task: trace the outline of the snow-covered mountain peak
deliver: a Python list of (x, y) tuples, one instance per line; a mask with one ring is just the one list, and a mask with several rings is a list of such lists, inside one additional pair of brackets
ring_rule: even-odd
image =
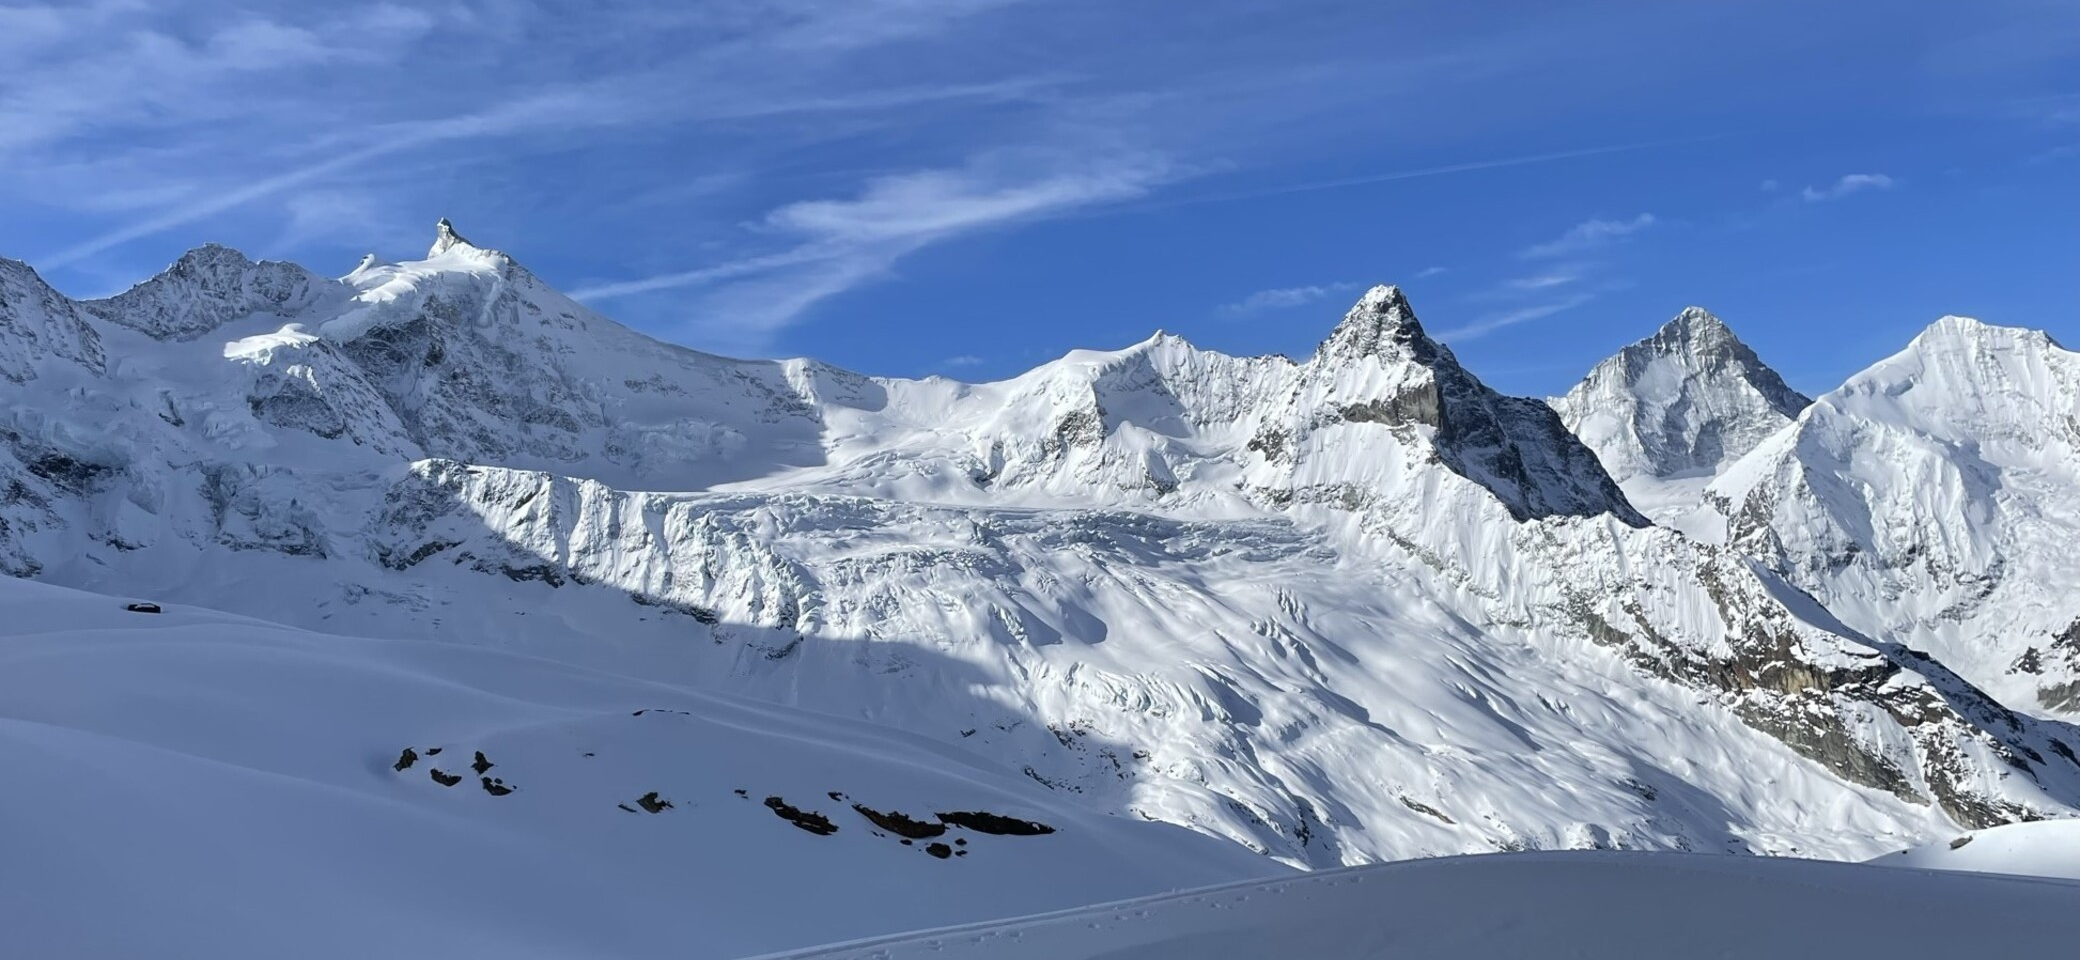
[(34, 378), (40, 365), (53, 358), (68, 360), (97, 371), (103, 367), (104, 359), (100, 339), (73, 302), (48, 285), (34, 269), (19, 261), (0, 257), (0, 377), (19, 383)]
[(2075, 414), (2067, 408), (2075, 401), (2073, 377), (2080, 376), (2080, 358), (2042, 330), (1994, 325), (1968, 317), (1946, 316), (1931, 324), (1902, 351), (1853, 376), (1826, 400), (1868, 413), (1872, 404), (1884, 408), (1887, 419), (1906, 417), (1922, 429), (1962, 438), (1937, 425), (1963, 417), (1971, 421), (1961, 428), (1977, 429), (1986, 415), (2007, 423), (2017, 411), (2030, 410), (2030, 416)]
[(1702, 325), (1713, 326), (1730, 331), (1722, 319), (1705, 307), (1693, 304), (1683, 308), (1665, 327)]
[(1371, 288), (1352, 306), (1343, 319), (1317, 348), (1316, 359), (1324, 361), (1349, 360), (1370, 356), (1399, 360), (1413, 360), (1426, 364), (1434, 362), (1441, 348), (1425, 334), (1405, 296), (1396, 285), (1379, 285)]
[(1686, 307), (1656, 332), (1650, 341), (1668, 347), (1683, 346), (1694, 352), (1707, 352), (1730, 349), (1740, 344), (1738, 338), (1723, 320), (1705, 308), (1693, 305)]
[(199, 273), (237, 271), (250, 267), (254, 262), (239, 250), (219, 243), (207, 242), (185, 252), (162, 273)]
[(455, 230), (450, 220), (444, 217), (436, 222), (436, 238), (428, 252), (428, 259), (440, 256), (459, 247), (473, 249), (478, 249)]
[(1681, 482), (1708, 478), (1790, 423), (1811, 401), (1790, 387), (1716, 316), (1701, 307), (1687, 307), (1651, 336), (1624, 348), (1592, 369), (1582, 382), (1553, 404), (1574, 432), (1595, 451), (1609, 472), (1652, 512), (1687, 510), (1699, 484)]
[(1726, 519), (1729, 541), (1783, 572), (1857, 629), (1936, 653), (1962, 674), (2016, 706), (2070, 711), (2080, 707), (2080, 608), (2069, 586), (2080, 574), (2069, 545), (2080, 538), (2080, 401), (2080, 358), (2040, 331), (1991, 325), (1965, 317), (1944, 317), (1900, 350), (1816, 401), (1796, 422), (1715, 479), (1705, 497)]
[[(1385, 429), (1402, 449), (1422, 461), (1433, 461), (1487, 489), (1517, 521), (1541, 517), (1611, 515), (1628, 524), (1645, 524), (1592, 455), (1543, 402), (1500, 395), (1460, 365), (1449, 349), (1428, 337), (1399, 287), (1382, 285), (1365, 292), (1301, 370), (1300, 391), (1294, 395), (1302, 422), (1289, 436), (1326, 439), (1325, 425), (1342, 424), (1355, 430), (1351, 442), (1371, 444), (1370, 432)], [(1365, 475), (1362, 487), (1422, 480), (1368, 476), (1345, 450), (1337, 450), (1318, 462), (1343, 483)]]
[(157, 339), (190, 340), (251, 315), (293, 318), (317, 306), (343, 302), (350, 291), (341, 283), (320, 277), (293, 263), (252, 260), (233, 248), (213, 243), (191, 249), (160, 273), (113, 297), (82, 302), (80, 306), (93, 316), (137, 330)]
[(1909, 344), (1909, 350), (1923, 354), (1962, 351), (1978, 352), (1993, 350), (2064, 350), (2062, 346), (2044, 330), (1994, 325), (1968, 316), (1946, 315), (1930, 325)]

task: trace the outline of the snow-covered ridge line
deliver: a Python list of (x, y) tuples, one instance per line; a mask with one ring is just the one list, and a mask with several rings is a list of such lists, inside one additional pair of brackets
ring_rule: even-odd
[(66, 326), (0, 325), (0, 355), (26, 358), (0, 464), (0, 563), (18, 575), (234, 609), (334, 632), (425, 637), (488, 645), (867, 718), (997, 758), (1091, 808), (1187, 825), (1292, 862), (1317, 866), (1440, 853), (1595, 846), (1865, 856), (1972, 825), (2073, 814), (2080, 792), (2064, 728), (2016, 717), (1953, 675), (1837, 618), (1741, 555), (1647, 524), (1595, 455), (1545, 403), (1496, 394), (1427, 335), (1398, 289), (1368, 290), (1307, 359), (1229, 357), (1162, 335), (1120, 351), (1081, 351), (998, 384), (868, 378), (812, 361), (735, 361), (656, 343), (563, 298), (507, 256), (469, 244), (448, 225), (425, 260), (364, 264), (287, 317), (249, 281), (143, 285), (154, 322), (127, 326), (42, 298), (36, 318), (73, 316), (111, 359), (22, 348)]

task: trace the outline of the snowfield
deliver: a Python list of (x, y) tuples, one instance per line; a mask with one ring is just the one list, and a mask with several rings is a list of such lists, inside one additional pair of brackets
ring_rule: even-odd
[(2066, 820), (2015, 824), (1967, 833), (1948, 841), (1934, 843), (1871, 860), (1873, 864), (1924, 869), (2047, 877), (2080, 880), (2080, 821)]
[[(1174, 826), (1094, 814), (981, 757), (866, 725), (456, 645), (325, 636), (196, 609), (134, 614), (120, 600), (8, 579), (0, 581), (0, 813), (7, 854), (0, 866), (0, 956), (185, 958), (433, 956), (729, 958), (898, 930), (978, 920), (1288, 872), (1276, 862)], [(988, 813), (1052, 829), (1024, 836), (939, 822), (940, 813)], [(853, 806), (919, 820), (909, 843)], [(836, 831), (820, 834), (781, 816), (768, 798), (827, 821)]]

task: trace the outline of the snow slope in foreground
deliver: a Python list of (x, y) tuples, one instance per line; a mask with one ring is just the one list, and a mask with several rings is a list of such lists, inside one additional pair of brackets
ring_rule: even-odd
[(1209, 960), (1431, 958), (1462, 960), (1573, 957), (1638, 958), (1925, 958), (2066, 956), (2080, 939), (2080, 884), (2063, 881), (1953, 874), (1801, 860), (1645, 853), (1569, 852), (1442, 858), (1345, 869), (1098, 906), (1009, 922), (952, 928), (789, 954), (787, 960)]
[(2054, 820), (2006, 825), (1967, 833), (1954, 840), (1925, 845), (1869, 861), (1878, 865), (2071, 879), (2080, 881), (2080, 820)]
[[(323, 636), (205, 610), (128, 613), (120, 600), (0, 578), (0, 950), (3, 957), (627, 957), (722, 958), (1285, 873), (1276, 862), (1178, 827), (1084, 813), (1025, 779), (987, 767), (971, 755), (871, 726), (454, 645)], [(990, 821), (905, 843), (851, 806), (917, 817), (913, 832), (938, 827), (936, 812), (983, 812), (1051, 826), (1048, 835), (1007, 835)], [(838, 829), (824, 836), (786, 818), (817, 826), (813, 812)]]

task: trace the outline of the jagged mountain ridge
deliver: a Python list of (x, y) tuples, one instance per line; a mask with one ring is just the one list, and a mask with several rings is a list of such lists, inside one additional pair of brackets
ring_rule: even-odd
[[(860, 715), (1014, 760), (1033, 778), (1105, 809), (1179, 822), (1308, 864), (1500, 848), (1606, 845), (1858, 855), (1964, 824), (2068, 814), (2079, 793), (2059, 729), (2014, 716), (1943, 669), (1841, 627), (1780, 581), (1733, 555), (1644, 524), (1600, 464), (1544, 404), (1495, 395), (1424, 334), (1398, 290), (1370, 290), (1309, 360), (1225, 357), (1161, 335), (1122, 351), (1085, 351), (995, 385), (865, 378), (810, 361), (731, 361), (648, 341), (555, 294), (508, 257), (470, 245), (448, 228), (425, 261), (362, 264), (341, 307), (231, 318), (188, 340), (106, 324), (99, 331), (126, 359), (122, 377), (101, 377), (85, 363), (42, 365), (97, 417), (94, 431), (16, 404), (6, 545), (11, 570), (73, 585), (158, 593), (336, 631), (463, 639)], [(1752, 793), (1758, 769), (1801, 804)]]

